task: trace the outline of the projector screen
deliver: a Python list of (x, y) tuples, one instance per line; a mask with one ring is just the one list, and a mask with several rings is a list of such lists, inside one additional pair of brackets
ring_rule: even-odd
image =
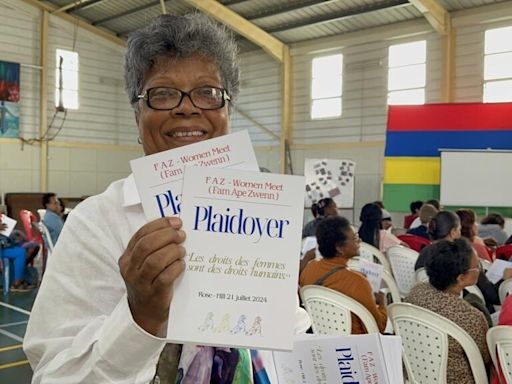
[(440, 198), (442, 204), (457, 206), (508, 207), (512, 206), (512, 151), (476, 150), (441, 150), (441, 165)]

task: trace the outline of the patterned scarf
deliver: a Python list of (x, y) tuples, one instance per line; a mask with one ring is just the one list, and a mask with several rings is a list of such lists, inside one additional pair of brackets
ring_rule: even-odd
[(261, 358), (257, 350), (186, 345), (167, 344), (160, 357), (157, 369), (157, 379), (153, 382), (163, 384), (271, 384), (266, 372)]

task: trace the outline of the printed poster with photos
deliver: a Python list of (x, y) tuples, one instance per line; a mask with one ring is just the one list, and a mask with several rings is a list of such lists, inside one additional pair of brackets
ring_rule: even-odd
[(306, 178), (305, 197), (305, 206), (309, 207), (314, 203), (324, 198), (329, 197), (333, 199), (339, 208), (353, 208), (354, 202), (354, 188), (355, 162), (351, 160), (327, 159), (305, 159), (305, 165), (304, 174)]
[(0, 137), (19, 137), (19, 113), (20, 85), (20, 64), (3, 61), (0, 61)]

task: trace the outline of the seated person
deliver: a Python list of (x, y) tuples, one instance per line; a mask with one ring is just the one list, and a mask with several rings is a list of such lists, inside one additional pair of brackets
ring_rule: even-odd
[[(434, 206), (437, 210), (437, 211), (441, 211), (441, 206), (439, 200), (435, 199), (432, 199), (427, 201), (423, 204), (429, 204)], [(422, 224), (421, 223), (419, 216), (411, 223), (411, 224), (409, 228), (413, 228), (417, 227)]]
[(509, 235), (504, 231), (505, 223), (505, 219), (500, 214), (496, 213), (490, 213), (481, 220), (481, 224), (478, 228), (478, 236), (482, 238), (485, 242), (486, 239), (490, 238), (494, 239), (496, 246), (504, 245)]
[[(370, 284), (363, 274), (347, 269), (347, 263), (350, 258), (359, 255), (359, 237), (353, 230), (348, 220), (338, 216), (325, 218), (319, 225), (317, 231), (318, 248), (324, 259), (309, 262), (300, 275), (299, 282), (301, 286), (316, 284), (336, 290), (358, 301), (368, 309), (374, 317), (381, 332), (385, 330), (387, 319), (387, 309), (383, 293), (378, 293), (374, 299)], [(362, 323), (356, 316), (352, 314), (352, 334), (358, 334), (367, 333)], [(330, 274), (334, 269), (335, 273)]]
[[(420, 283), (414, 286), (404, 301), (432, 311), (454, 322), (466, 331), (475, 341), (483, 358), (484, 363), (489, 364), (490, 358), (486, 341), (486, 333), (489, 327), (485, 317), (482, 313), (461, 298), (462, 291), (465, 287), (473, 285), (477, 282), (479, 271), (479, 260), (469, 242), (465, 239), (457, 239), (453, 241), (444, 240), (432, 245), (432, 255), (426, 267), (430, 282)], [(474, 383), (469, 364), (462, 347), (452, 339), (449, 339), (448, 351), (447, 384), (470, 384)]]
[(419, 211), (424, 202), (421, 201), (414, 201), (410, 203), (410, 208), (411, 214), (404, 217), (404, 223), (403, 225), (405, 229), (409, 229), (412, 223), (419, 215)]
[(389, 232), (391, 232), (391, 230), (393, 226), (391, 214), (386, 209), (382, 208), (382, 218), (381, 222), (382, 228), (383, 229)]
[(407, 234), (409, 234), (422, 237), (426, 239), (430, 240), (430, 237), (428, 233), (428, 224), (433, 216), (438, 212), (436, 208), (432, 205), (428, 204), (424, 204), (420, 209), (419, 213), (419, 217), (421, 222), (421, 225), (415, 228), (412, 228), (407, 231)]
[[(26, 249), (21, 246), (16, 245), (14, 241), (10, 238), (1, 234), (0, 235), (0, 248), (2, 259), (8, 259), (13, 261), (13, 269), (14, 281), (11, 287), (12, 290), (25, 290), (30, 288), (24, 279), (25, 273), (25, 267), (27, 259), (27, 254)], [(1, 216), (0, 219), (0, 232), (6, 229), (7, 225), (1, 222)]]
[(461, 236), (466, 238), (470, 241), (478, 256), (483, 259), (493, 262), (493, 256), (489, 254), (486, 245), (483, 240), (483, 239), (477, 236), (478, 229), (476, 221), (476, 216), (475, 212), (471, 209), (460, 209), (454, 212), (459, 216), (461, 224)]
[[(432, 255), (432, 245), (442, 240), (448, 240), (452, 241), (461, 237), (461, 229), (460, 220), (458, 216), (452, 212), (446, 211), (440, 211), (431, 220), (429, 224), (429, 234), (433, 244), (422, 249), (415, 264), (415, 270), (426, 267)], [(495, 312), (494, 305), (500, 305), (498, 290), (499, 286), (503, 280), (512, 277), (512, 268), (506, 268), (503, 274), (503, 279), (494, 284), (490, 282), (483, 271), (479, 273), (479, 277), (476, 285), (481, 290), (485, 300), (485, 306), (489, 314)]]
[(360, 216), (361, 225), (358, 231), (359, 236), (362, 241), (375, 247), (381, 250), (381, 252), (386, 252), (391, 246), (400, 245), (408, 247), (408, 245), (403, 242), (390, 232), (383, 229), (382, 226), (382, 210), (376, 203), (369, 203), (364, 205), (361, 211)]
[(42, 221), (48, 229), (53, 244), (55, 245), (57, 241), (62, 229), (64, 224), (63, 220), (61, 216), (61, 208), (60, 203), (55, 193), (48, 193), (43, 195), (42, 202), (43, 207), (46, 211)]
[[(317, 214), (313, 220), (309, 222), (304, 226), (302, 234), (302, 238), (310, 236), (315, 236), (317, 227), (320, 222), (326, 217), (331, 216), (338, 216), (338, 208), (336, 204), (332, 198), (325, 198), (318, 201), (315, 208)], [(313, 205), (312, 207), (312, 213), (313, 211)]]

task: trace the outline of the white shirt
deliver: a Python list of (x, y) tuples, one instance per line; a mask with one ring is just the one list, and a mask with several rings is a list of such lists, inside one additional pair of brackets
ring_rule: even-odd
[(414, 221), (411, 224), (409, 228), (410, 229), (416, 228), (420, 226), (421, 225), (421, 221), (419, 217), (416, 217)]
[[(154, 376), (157, 362), (166, 341), (148, 333), (135, 323), (128, 306), (125, 284), (120, 274), (118, 262), (132, 236), (146, 221), (135, 186), (134, 180), (131, 176), (111, 184), (105, 192), (87, 199), (76, 207), (69, 216), (57, 244), (48, 261), (47, 268), (29, 320), (23, 346), (34, 373), (32, 384), (43, 383), (149, 383)], [(309, 316), (298, 307), (294, 328), (296, 333), (304, 332), (310, 325)], [(272, 382), (276, 382), (271, 352), (261, 351), (265, 366)]]

